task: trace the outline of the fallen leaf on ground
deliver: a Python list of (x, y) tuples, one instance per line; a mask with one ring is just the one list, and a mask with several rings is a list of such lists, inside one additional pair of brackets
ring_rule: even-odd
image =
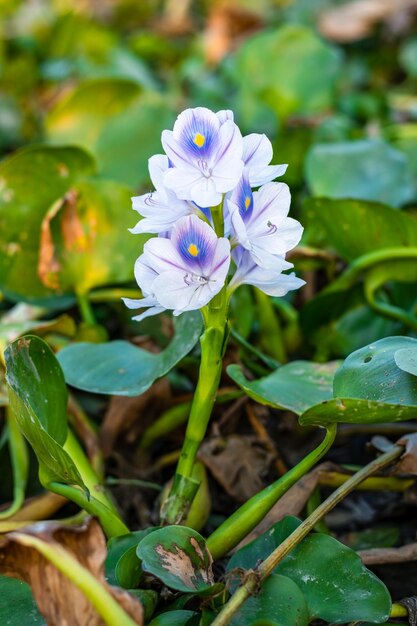
[(370, 35), (377, 24), (398, 16), (398, 12), (417, 9), (417, 0), (355, 0), (342, 5), (326, 10), (319, 16), (318, 27), (322, 35), (331, 40), (343, 43), (359, 40)]
[(48, 626), (106, 626), (106, 624), (82, 592), (33, 546), (26, 545), (31, 536), (53, 547), (63, 548), (97, 579), (139, 626), (143, 625), (143, 612), (141, 604), (127, 592), (107, 584), (104, 577), (104, 563), (106, 556), (106, 543), (104, 535), (98, 522), (91, 519), (82, 526), (63, 526), (56, 522), (41, 522), (4, 536), (0, 540), (0, 573), (25, 581), (30, 585), (40, 611), (44, 616)]
[(202, 445), (199, 454), (200, 458), (215, 478), (222, 486), (229, 495), (239, 502), (244, 502), (264, 487), (262, 479), (267, 473), (274, 456), (266, 449), (265, 445), (258, 437), (243, 435), (232, 435), (224, 438), (220, 437), (211, 438)]

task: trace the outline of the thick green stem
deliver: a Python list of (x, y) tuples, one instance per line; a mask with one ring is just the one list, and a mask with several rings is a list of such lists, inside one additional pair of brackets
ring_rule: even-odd
[(48, 543), (35, 536), (21, 533), (15, 533), (18, 543), (34, 548), (50, 562), (84, 594), (108, 626), (137, 626), (135, 621), (129, 616), (110, 593), (96, 578), (91, 572), (81, 565), (79, 561), (68, 551), (60, 545)]
[(67, 452), (74, 462), (83, 480), (83, 481), (90, 493), (95, 499), (103, 504), (117, 515), (118, 515), (117, 509), (109, 494), (107, 492), (99, 477), (93, 468), (76, 438), (69, 428), (67, 439), (64, 445), (64, 450)]
[[(201, 349), (201, 362), (199, 372), (199, 377), (189, 416), (185, 437), (171, 491), (168, 497), (163, 503), (161, 511), (161, 518), (164, 524), (179, 524), (186, 516), (199, 487), (199, 482), (192, 478), (192, 473), (198, 450), (206, 432), (218, 389), (222, 370), (222, 362), (226, 344), (228, 327), (227, 320), (228, 304), (229, 300), (226, 287), (223, 288), (202, 311), (206, 329), (200, 339)], [(218, 237), (224, 237), (224, 231), (223, 200), (219, 205), (211, 209), (214, 229)]]
[(214, 531), (207, 541), (207, 546), (214, 559), (219, 559), (225, 555), (246, 537), (249, 532), (258, 525), (278, 500), (324, 456), (334, 442), (337, 426), (333, 424), (328, 427), (325, 437), (319, 446), (310, 453), (299, 463), (274, 483), (251, 498)]
[(25, 491), (27, 482), (29, 463), (28, 451), (26, 442), (18, 426), (14, 415), (9, 405), (6, 409), (8, 433), (10, 455), (12, 463), (13, 475), (13, 502), (7, 509), (0, 512), (0, 520), (9, 518), (19, 511), (23, 504), (25, 499)]
[(56, 482), (51, 482), (46, 486), (50, 491), (67, 498), (71, 500), (90, 514), (98, 518), (102, 526), (104, 531), (108, 538), (115, 537), (130, 533), (129, 529), (115, 512), (93, 497), (89, 497), (82, 491), (76, 487)]
[(327, 499), (257, 567), (254, 571), (250, 572), (244, 584), (237, 590), (212, 623), (212, 626), (227, 626), (244, 602), (259, 589), (259, 584), (269, 576), (292, 549), (302, 541), (311, 531), (317, 523), (364, 480), (376, 472), (390, 464), (404, 452), (404, 446), (393, 446), (392, 448), (366, 466), (341, 486)]
[(81, 316), (84, 323), (91, 325), (95, 325), (96, 323), (94, 313), (89, 300), (88, 294), (84, 294), (78, 293), (77, 296), (77, 301)]
[(227, 304), (225, 300), (225, 291), (219, 294), (220, 298), (208, 309), (206, 317), (208, 326), (200, 339), (201, 347), (201, 361), (198, 382), (192, 404), (183, 444), (172, 489), (162, 508), (161, 515), (163, 522), (169, 524), (178, 524), (186, 516), (193, 499), (198, 489), (199, 483), (192, 478), (192, 472), (198, 450), (205, 435), (216, 397), (221, 375), (225, 338)]

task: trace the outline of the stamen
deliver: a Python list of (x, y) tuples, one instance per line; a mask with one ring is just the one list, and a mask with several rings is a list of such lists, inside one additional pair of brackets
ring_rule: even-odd
[(274, 234), (277, 230), (277, 226), (272, 223), (273, 222), (268, 221), (267, 224), (269, 230), (267, 234)]
[(193, 140), (196, 145), (200, 148), (203, 147), (203, 146), (205, 142), (205, 136), (197, 132)]

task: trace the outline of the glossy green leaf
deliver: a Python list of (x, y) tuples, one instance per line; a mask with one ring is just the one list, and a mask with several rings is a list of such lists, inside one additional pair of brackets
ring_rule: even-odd
[(303, 594), (298, 585), (290, 578), (277, 574), (272, 574), (262, 585), (260, 592), (248, 599), (230, 622), (231, 626), (307, 626), (310, 620), (307, 605)]
[(162, 613), (156, 617), (150, 622), (149, 626), (198, 626), (200, 618), (199, 613), (193, 611), (185, 610), (175, 610), (173, 611), (169, 611)]
[(107, 553), (105, 565), (106, 577), (109, 583), (123, 588), (130, 589), (136, 587), (140, 580), (141, 572), (140, 561), (136, 554), (136, 549), (140, 541), (151, 532), (157, 528), (150, 528), (144, 530), (133, 532), (126, 535), (111, 538), (108, 543), (107, 548)]
[(192, 529), (184, 526), (167, 526), (149, 534), (138, 544), (137, 553), (142, 562), (143, 569), (162, 580), (167, 586), (179, 591), (199, 593), (209, 591), (213, 586), (212, 558), (206, 547), (205, 541), (201, 535)]
[(43, 616), (40, 613), (34, 599), (29, 585), (22, 581), (5, 576), (0, 576), (0, 623), (4, 626), (46, 626)]
[(49, 137), (54, 142), (70, 142), (87, 148), (93, 152), (96, 157), (100, 173), (104, 176), (135, 186), (150, 184), (147, 163), (150, 156), (161, 151), (160, 138), (163, 129), (171, 127), (175, 117), (174, 111), (169, 98), (156, 92), (144, 92), (137, 82), (119, 78), (85, 79), (59, 102), (47, 117), (46, 124)]
[(54, 291), (46, 287), (41, 281), (38, 274), (40, 227), (43, 219), (52, 204), (60, 198), (64, 196), (77, 179), (93, 172), (94, 164), (90, 155), (78, 148), (44, 146), (30, 146), (20, 150), (0, 163), (0, 287), (9, 297), (16, 299), (44, 301), (56, 295)]
[[(320, 619), (332, 623), (342, 623), (360, 620), (365, 620), (374, 623), (381, 623), (388, 618), (391, 606), (390, 596), (384, 584), (364, 566), (356, 553), (329, 535), (316, 533), (307, 537), (290, 552), (273, 572), (289, 578), (301, 589), (308, 609), (309, 621)], [(266, 533), (235, 553), (228, 564), (228, 571), (238, 568), (254, 568), (259, 561), (265, 559), (299, 525), (300, 521), (290, 517), (282, 520)]]
[(335, 422), (358, 423), (380, 423), (415, 419), (417, 407), (417, 380), (410, 374), (400, 369), (396, 363), (395, 356), (398, 350), (417, 346), (417, 340), (409, 337), (388, 337), (355, 351), (345, 360), (335, 375), (333, 387), (334, 399), (310, 408), (301, 415), (300, 424), (316, 424), (323, 425)]
[(373, 140), (370, 139), (339, 143), (318, 144), (311, 148), (306, 160), (306, 180), (313, 195), (332, 198), (352, 198), (377, 201), (398, 207), (414, 198), (416, 191), (411, 171), (406, 156), (402, 153), (381, 140)]
[(299, 421), (300, 425), (314, 425), (325, 426), (332, 423), (345, 423), (368, 424), (384, 423), (400, 421), (406, 421), (415, 419), (417, 407), (372, 401), (348, 398), (338, 398), (316, 405), (307, 410), (300, 416)]
[(67, 195), (52, 205), (42, 223), (42, 232), (40, 248), (40, 260), (38, 270), (44, 284), (60, 293), (72, 292), (85, 293), (93, 288), (109, 284), (116, 284), (132, 280), (134, 263), (148, 237), (144, 235), (132, 235), (128, 230), (137, 220), (130, 210), (131, 200), (131, 190), (123, 185), (108, 181), (82, 181), (73, 186)]
[(394, 404), (401, 406), (417, 406), (417, 381), (414, 377), (400, 369), (396, 364), (394, 356), (397, 351), (403, 348), (417, 348), (417, 339), (400, 336), (396, 337), (387, 337), (354, 352), (345, 360), (334, 376), (334, 396), (342, 398), (355, 398)]
[(417, 345), (413, 347), (401, 348), (395, 351), (394, 355), (394, 359), (397, 366), (403, 371), (407, 373), (412, 375), (417, 376)]
[(5, 351), (6, 377), (9, 387), (9, 396), (11, 408), (16, 418), (17, 423), (34, 450), (39, 462), (41, 482), (45, 484), (54, 480), (86, 488), (74, 463), (63, 448), (68, 432), (66, 408), (67, 400), (67, 391), (62, 371), (53, 353), (45, 341), (35, 336), (25, 336), (12, 343)]
[(339, 365), (338, 361), (322, 364), (305, 361), (295, 361), (277, 369), (266, 377), (253, 381), (248, 381), (238, 365), (230, 365), (227, 370), (229, 376), (242, 388), (245, 393), (258, 402), (277, 408), (290, 410), (299, 415), (311, 406), (332, 398), (332, 390), (334, 373)]
[(78, 343), (63, 349), (58, 354), (58, 359), (63, 369), (67, 383), (75, 387), (97, 393), (130, 396), (135, 396), (142, 393), (151, 386), (156, 379), (165, 375), (194, 347), (200, 336), (202, 328), (201, 314), (197, 311), (183, 314), (177, 319), (175, 335), (168, 347), (158, 354), (152, 354), (125, 341), (114, 341), (104, 344), (96, 344)]
[(352, 200), (334, 200), (319, 198), (306, 200), (304, 207), (305, 215), (308, 226), (320, 229), (328, 242), (344, 259), (351, 261), (369, 252), (386, 248), (399, 247), (417, 247), (417, 218), (413, 215), (398, 211), (388, 206), (371, 202)]
[[(250, 91), (252, 95), (261, 99), (277, 112), (280, 117), (285, 117), (293, 113), (310, 114), (327, 108), (331, 103), (335, 82), (340, 66), (341, 56), (338, 50), (321, 39), (310, 29), (300, 25), (285, 25), (253, 36), (239, 48), (235, 59), (234, 76), (244, 91), (250, 76)], [(246, 98), (250, 97), (245, 90), (244, 94)]]

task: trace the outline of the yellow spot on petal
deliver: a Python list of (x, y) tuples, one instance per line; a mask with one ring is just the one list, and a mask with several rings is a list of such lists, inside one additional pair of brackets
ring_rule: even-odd
[(197, 257), (199, 252), (199, 251), (198, 247), (194, 244), (190, 244), (188, 248), (188, 252), (194, 257)]
[(250, 197), (246, 197), (245, 200), (245, 209), (247, 210), (249, 207), (251, 203), (251, 199)]
[(205, 136), (197, 132), (194, 138), (194, 143), (200, 148), (204, 145), (205, 141)]

